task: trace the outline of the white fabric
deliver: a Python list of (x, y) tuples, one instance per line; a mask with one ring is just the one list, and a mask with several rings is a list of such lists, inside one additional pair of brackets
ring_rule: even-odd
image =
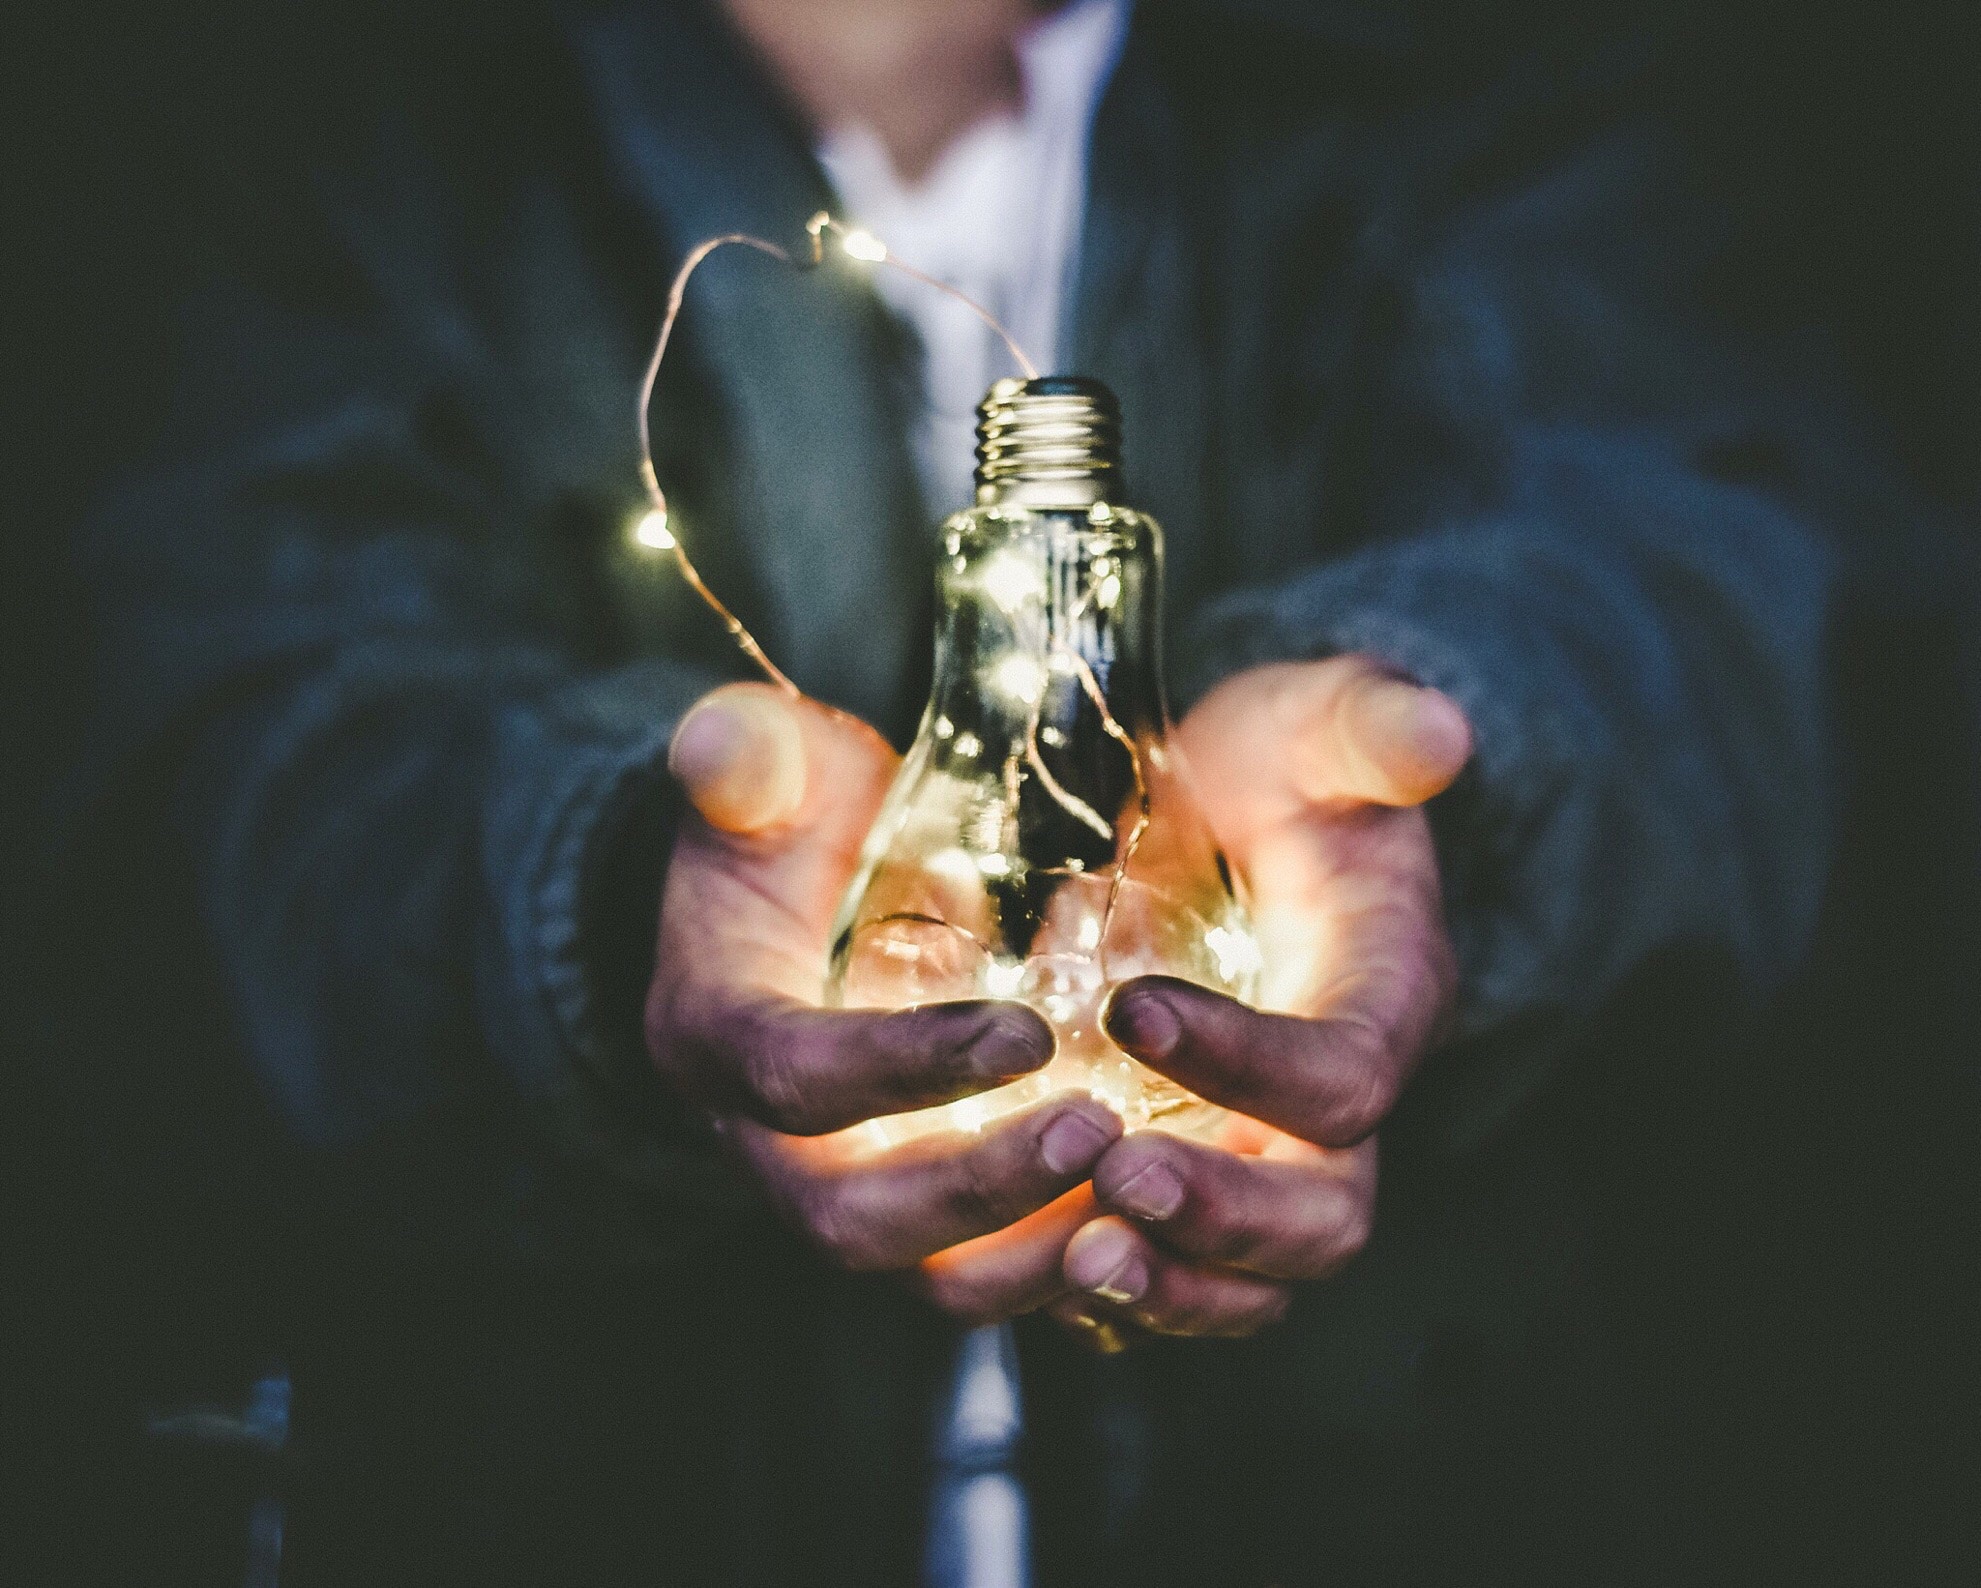
[[(1060, 328), (1076, 267), (1091, 121), (1125, 35), (1130, 0), (1079, 0), (1030, 27), (1017, 44), (1023, 111), (985, 119), (956, 139), (922, 180), (910, 187), (897, 176), (881, 138), (863, 124), (832, 128), (816, 151), (852, 222), (868, 229), (903, 260), (969, 294), (1006, 325), (1044, 374), (1058, 368)], [(924, 351), (924, 404), (913, 438), (917, 466), (929, 507), (945, 515), (971, 501), (975, 409), (992, 380), (1017, 371), (997, 337), (960, 303), (883, 266), (873, 276), (883, 300), (918, 332)]]

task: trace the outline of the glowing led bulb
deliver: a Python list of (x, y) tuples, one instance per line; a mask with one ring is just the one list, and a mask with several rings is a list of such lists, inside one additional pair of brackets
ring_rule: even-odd
[(1046, 669), (1030, 655), (1015, 653), (1003, 658), (990, 669), (989, 680), (994, 689), (1013, 700), (1029, 705), (1038, 702), (1043, 694), (1046, 678)]
[(654, 550), (665, 551), (674, 549), (676, 541), (669, 527), (668, 516), (664, 510), (655, 509), (644, 512), (636, 519), (632, 527), (632, 539), (641, 546)]
[(842, 245), (846, 254), (853, 258), (870, 263), (878, 263), (887, 260), (888, 251), (878, 238), (863, 229), (854, 229), (845, 233)]

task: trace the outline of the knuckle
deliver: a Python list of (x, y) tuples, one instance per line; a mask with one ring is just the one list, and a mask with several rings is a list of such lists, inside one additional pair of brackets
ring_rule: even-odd
[(802, 1134), (816, 1130), (811, 1081), (805, 1066), (796, 1062), (786, 1044), (751, 1042), (743, 1069), (743, 1081), (752, 1111), (766, 1123), (787, 1133)]
[(1249, 1255), (1255, 1242), (1251, 1221), (1229, 1196), (1214, 1192), (1191, 1198), (1188, 1233), (1193, 1250), (1204, 1259), (1222, 1262), (1235, 1262)]
[(1022, 1198), (984, 1151), (972, 1151), (964, 1154), (956, 1163), (956, 1176), (949, 1193), (950, 1210), (960, 1220), (985, 1229), (996, 1229), (1012, 1222), (1027, 1210)]
[(799, 1199), (799, 1221), (804, 1234), (822, 1254), (841, 1267), (855, 1272), (873, 1268), (866, 1220), (861, 1217), (842, 1187), (834, 1183), (811, 1186)]
[(1373, 1224), (1372, 1210), (1366, 1199), (1359, 1197), (1344, 1198), (1344, 1209), (1336, 1229), (1335, 1248), (1341, 1261), (1345, 1263), (1365, 1250), (1372, 1236)]
[(1373, 1025), (1360, 1021), (1341, 1022), (1342, 1043), (1337, 1056), (1339, 1082), (1333, 1098), (1322, 1113), (1321, 1141), (1331, 1145), (1350, 1145), (1370, 1135), (1387, 1115), (1397, 1100), (1398, 1084), (1387, 1035)]
[(1367, 1198), (1360, 1195), (1343, 1195), (1334, 1202), (1311, 1249), (1307, 1266), (1315, 1278), (1328, 1277), (1343, 1268), (1366, 1248), (1373, 1233), (1373, 1210)]
[(1259, 1301), (1233, 1320), (1228, 1333), (1235, 1338), (1248, 1338), (1283, 1321), (1291, 1305), (1291, 1293), (1284, 1289), (1276, 1289), (1264, 1295)]
[(1233, 1106), (1244, 1112), (1256, 1112), (1256, 1104), (1281, 1090), (1281, 1084), (1275, 1081), (1274, 1068), (1264, 1050), (1264, 1044), (1251, 1041), (1239, 1041), (1220, 1046), (1217, 1056), (1217, 1068), (1223, 1073), (1225, 1088)]

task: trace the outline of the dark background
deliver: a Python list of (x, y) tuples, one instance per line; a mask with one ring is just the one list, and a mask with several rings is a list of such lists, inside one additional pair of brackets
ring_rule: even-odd
[[(1793, 9), (1744, 1), (1676, 15), (1694, 65), (1671, 92), (1729, 200), (1766, 214), (1767, 259), (1740, 262), (1756, 319), (1834, 343), (1856, 397), (1915, 486), (1920, 512), (1866, 552), (1836, 657), (1853, 791), (1849, 830), (1816, 955), (1762, 1031), (1732, 1035), (1702, 1006), (1696, 1048), (1604, 1067), (1604, 1088), (1553, 1100), (1588, 1153), (1580, 1171), (1604, 1222), (1612, 1296), (1635, 1326), (1640, 1393), (1655, 1405), (1686, 1504), (1672, 1519), (1734, 1583), (1981, 1581), (1981, 751), (1973, 561), (1981, 482), (1981, 71), (1962, 0)], [(61, 810), (60, 769), (78, 753), (89, 639), (61, 554), (65, 527), (109, 471), (144, 451), (172, 347), (171, 298), (235, 191), (225, 150), (247, 158), (337, 85), (337, 65), (299, 47), (301, 6), (204, 3), (173, 8), (45, 7), (14, 22), (8, 163), (21, 180), (9, 272), (11, 422), (4, 727), (5, 1025), (11, 1057), (0, 1132), (9, 1233), (1, 1480), (31, 1581), (232, 1581), (247, 1494), (266, 1480), (252, 1460), (161, 1451), (139, 1436), (147, 1409), (202, 1400), (235, 1405), (265, 1361), (276, 1314), (308, 1306), (295, 1255), (259, 1245), (260, 1141), (227, 1089), (153, 1012), (147, 991), (189, 973), (166, 920), (112, 1003), (96, 978), (105, 947), (70, 905), (87, 890), (51, 861)], [(370, 1321), (402, 1342), (406, 1380), (468, 1355), (475, 1290), (439, 1279)], [(456, 32), (465, 50), (504, 6), (409, 0), (389, 9), (393, 27)], [(1451, 4), (1454, 31), (1546, 25), (1548, 7)], [(547, 1349), (569, 1346), (593, 1297), (538, 1298)]]

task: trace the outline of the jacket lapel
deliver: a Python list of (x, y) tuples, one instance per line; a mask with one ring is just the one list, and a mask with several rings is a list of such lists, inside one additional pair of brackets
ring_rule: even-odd
[[(929, 549), (878, 298), (842, 262), (802, 277), (740, 249), (713, 258), (694, 278), (682, 332), (703, 357), (736, 462), (734, 531), (756, 580), (759, 610), (751, 615), (768, 650), (803, 688), (897, 733), (913, 722), (926, 669)], [(833, 197), (809, 155), (766, 105), (764, 92), (712, 17), (698, 7), (627, 6), (572, 20), (573, 40), (621, 175), (648, 215), (668, 273), (704, 237), (742, 230), (803, 255), (803, 221)]]
[(1203, 597), (1207, 574), (1208, 469), (1207, 360), (1197, 303), (1200, 288), (1183, 203), (1185, 147), (1141, 32), (1147, 19), (1138, 14), (1126, 49), (1096, 116), (1090, 148), (1087, 201), (1071, 328), (1063, 343), (1073, 349), (1076, 369), (1106, 381), (1123, 405), (1125, 467), (1129, 504), (1154, 514), (1165, 528), (1166, 616), (1183, 620)]

